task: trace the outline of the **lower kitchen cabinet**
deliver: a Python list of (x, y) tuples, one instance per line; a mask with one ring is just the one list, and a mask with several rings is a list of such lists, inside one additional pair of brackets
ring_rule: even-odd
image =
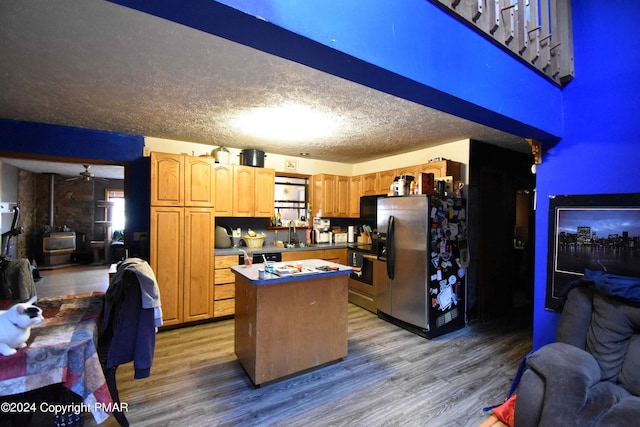
[(325, 249), (313, 250), (282, 252), (282, 262), (310, 259), (320, 259), (333, 262), (344, 265), (346, 265), (346, 249)]
[(344, 265), (347, 265), (347, 249), (325, 249), (323, 255), (321, 259), (333, 262)]
[(225, 256), (215, 256), (215, 274), (214, 297), (214, 318), (229, 316), (235, 314), (235, 276), (229, 267), (238, 265), (238, 255), (227, 255)]
[(214, 212), (212, 208), (151, 207), (150, 263), (159, 286), (163, 311), (163, 325), (168, 326), (213, 318), (214, 253)]

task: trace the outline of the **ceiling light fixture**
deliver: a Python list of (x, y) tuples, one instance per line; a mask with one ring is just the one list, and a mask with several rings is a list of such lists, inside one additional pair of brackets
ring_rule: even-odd
[(330, 137), (344, 128), (344, 119), (330, 112), (325, 112), (313, 109), (305, 105), (297, 104), (285, 104), (280, 106), (255, 108), (239, 114), (231, 118), (231, 125), (242, 133), (259, 138), (287, 141), (310, 141)]

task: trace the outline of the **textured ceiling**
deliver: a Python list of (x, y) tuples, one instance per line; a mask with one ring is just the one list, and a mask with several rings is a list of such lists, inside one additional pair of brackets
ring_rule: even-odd
[[(0, 118), (53, 124), (240, 148), (250, 148), (290, 156), (308, 151), (310, 158), (349, 163), (365, 161), (463, 139), (470, 138), (525, 152), (529, 149), (524, 139), (452, 116), (212, 35), (100, 0), (1, 0), (0, 8)], [(341, 132), (331, 137), (289, 141), (248, 135), (232, 127), (228, 122), (236, 113), (255, 108), (289, 103), (305, 105), (316, 111), (334, 114), (341, 125)]]

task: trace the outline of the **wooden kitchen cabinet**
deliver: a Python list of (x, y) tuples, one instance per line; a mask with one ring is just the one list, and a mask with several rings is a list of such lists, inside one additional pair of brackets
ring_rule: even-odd
[(349, 217), (350, 215), (349, 209), (350, 203), (349, 195), (350, 183), (350, 177), (346, 176), (337, 176), (335, 186), (336, 184), (336, 198), (334, 202), (335, 216), (340, 217)]
[(461, 180), (461, 163), (449, 160), (443, 160), (441, 161), (436, 161), (420, 165), (420, 172), (427, 173), (433, 173), (435, 178), (450, 176), (452, 176), (454, 182)]
[(151, 207), (151, 230), (150, 265), (155, 273), (162, 300), (163, 324), (169, 326), (213, 317), (213, 293), (214, 271), (213, 265), (214, 235), (214, 212), (212, 208), (198, 208), (164, 207)]
[(275, 170), (266, 168), (255, 168), (255, 182), (254, 205), (254, 216), (271, 218), (274, 213), (275, 174)]
[(351, 178), (347, 176), (324, 174), (311, 176), (311, 185), (312, 215), (317, 215), (319, 211), (323, 217), (350, 217), (350, 194)]
[(183, 320), (183, 294), (184, 258), (184, 208), (178, 207), (161, 207), (151, 207), (150, 230), (151, 235), (150, 244), (150, 265), (156, 277), (161, 297), (163, 317), (163, 325), (168, 326), (180, 324)]
[(187, 322), (208, 319), (213, 317), (214, 256), (214, 243), (215, 213), (213, 208), (197, 208), (185, 208), (184, 271), (183, 281), (184, 295), (183, 321)]
[(254, 212), (255, 177), (255, 172), (253, 167), (249, 166), (241, 166), (233, 165), (233, 182), (234, 186), (233, 193), (233, 216), (252, 217)]
[(309, 250), (307, 251), (286, 251), (281, 254), (282, 258), (281, 258), (283, 262), (295, 261), (309, 259), (321, 259), (324, 255), (324, 250)]
[(352, 218), (360, 218), (360, 198), (362, 194), (362, 175), (350, 177), (349, 185), (348, 204), (348, 216)]
[(313, 175), (311, 179), (312, 204), (313, 216), (315, 216), (320, 212), (321, 217), (336, 217), (336, 189), (337, 175), (321, 174), (318, 175)]
[(166, 153), (151, 152), (151, 206), (194, 206), (209, 207), (213, 206), (215, 194), (215, 185), (214, 160), (209, 158)]
[(234, 189), (233, 182), (234, 177), (233, 172), (233, 165), (224, 165), (220, 164), (215, 166), (215, 174), (216, 186), (214, 200), (214, 204), (216, 216), (225, 216), (229, 217), (233, 215), (233, 193)]
[(215, 194), (215, 163), (213, 159), (208, 157), (204, 157), (184, 156), (184, 206), (203, 207), (210, 207), (214, 206)]
[(337, 248), (335, 249), (325, 249), (323, 255), (321, 259), (333, 262), (344, 265), (347, 265), (347, 249)]
[(385, 195), (390, 192), (390, 188), (396, 176), (396, 169), (390, 170), (385, 171), (377, 172), (378, 177), (377, 180), (377, 194)]
[(214, 273), (213, 258), (215, 230), (215, 210), (214, 212), (216, 175), (214, 161), (210, 158), (151, 152), (150, 262), (159, 286), (162, 300), (164, 325), (169, 326), (213, 317), (213, 289)]
[(238, 255), (227, 255), (225, 256), (216, 256), (215, 259), (214, 314), (214, 318), (224, 317), (234, 315), (235, 311), (235, 276), (229, 267), (238, 265)]
[(411, 176), (415, 178), (421, 171), (422, 166), (420, 165), (413, 165), (415, 166), (410, 166), (396, 169), (395, 177), (396, 176)]
[(320, 259), (333, 262), (344, 265), (346, 265), (346, 248), (336, 248), (334, 249), (323, 249), (299, 251), (286, 251), (282, 252), (282, 261), (285, 262), (309, 259)]
[(379, 194), (378, 191), (378, 173), (371, 173), (369, 174), (362, 175), (362, 180), (361, 185), (362, 195), (368, 196), (369, 195), (375, 195)]
[(249, 166), (244, 166), (234, 165), (233, 168), (232, 209), (232, 216), (247, 217), (272, 217), (274, 210), (275, 170), (264, 168), (256, 168)]
[(184, 172), (185, 164), (183, 155), (175, 154), (151, 152), (151, 205), (156, 206), (184, 206)]

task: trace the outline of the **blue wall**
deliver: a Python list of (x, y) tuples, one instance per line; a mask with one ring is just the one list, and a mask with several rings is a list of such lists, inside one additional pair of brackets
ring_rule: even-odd
[(548, 243), (548, 218), (549, 196), (556, 195), (640, 192), (640, 147), (637, 127), (640, 122), (640, 58), (639, 37), (634, 30), (640, 17), (640, 2), (633, 0), (618, 2), (614, 8), (607, 0), (573, 1), (575, 78), (563, 92), (564, 118), (564, 138), (545, 154), (537, 174), (536, 254), (535, 279), (534, 349), (555, 339), (558, 315), (544, 310), (545, 290), (547, 277)]
[[(70, 158), (87, 161), (95, 161), (121, 164), (125, 166), (125, 192), (126, 200), (127, 232), (140, 231), (149, 232), (150, 180), (150, 167), (148, 159), (143, 158), (144, 138), (140, 136), (135, 136), (69, 127), (5, 120), (0, 120), (0, 152), (6, 155), (43, 158), (48, 157), (58, 161), (62, 158)], [(131, 238), (127, 237), (127, 245), (137, 253), (137, 249)]]

